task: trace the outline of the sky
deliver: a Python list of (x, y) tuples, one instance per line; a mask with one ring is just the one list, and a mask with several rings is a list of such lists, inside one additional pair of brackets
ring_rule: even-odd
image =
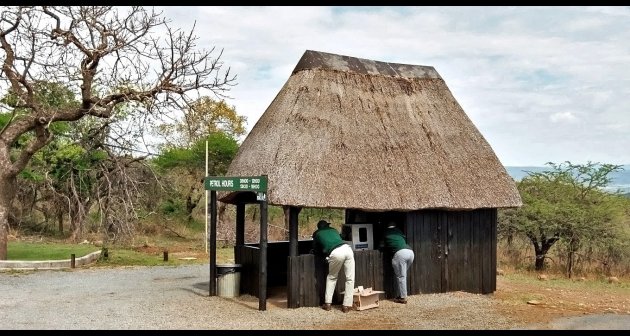
[(541, 166), (549, 162), (630, 164), (630, 7), (450, 7), (208, 7), (158, 7), (174, 27), (190, 30), (194, 23), (199, 48), (223, 50), (222, 60), (237, 77), (237, 84), (229, 93), (228, 103), (236, 108), (237, 113), (247, 117), (247, 131), (251, 130), (287, 80), (296, 64), (307, 49), (387, 62), (433, 66), (444, 80), (458, 102), (494, 150), (502, 164), (508, 166)]

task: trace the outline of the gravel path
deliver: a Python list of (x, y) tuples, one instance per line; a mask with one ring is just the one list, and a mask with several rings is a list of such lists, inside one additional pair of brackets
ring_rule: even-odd
[(378, 308), (344, 314), (337, 309), (327, 312), (317, 308), (286, 309), (286, 302), (278, 299), (268, 301), (266, 311), (258, 311), (258, 298), (246, 295), (235, 298), (208, 297), (208, 264), (173, 267), (88, 268), (65, 271), (0, 272), (0, 329), (505, 329), (522, 327), (513, 320), (500, 314), (494, 309), (496, 302), (489, 296), (464, 293), (430, 294), (410, 296), (408, 305), (400, 305), (384, 299)]

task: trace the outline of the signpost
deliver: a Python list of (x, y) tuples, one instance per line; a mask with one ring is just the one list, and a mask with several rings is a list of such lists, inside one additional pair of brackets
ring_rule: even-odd
[(220, 176), (206, 177), (205, 182), (205, 186), (206, 190), (229, 191), (249, 191), (266, 193), (267, 187), (267, 178), (264, 174), (263, 176), (229, 177)]
[(260, 205), (260, 236), (259, 247), (260, 251), (259, 274), (259, 310), (266, 310), (267, 265), (267, 212), (268, 208), (267, 199), (267, 190), (268, 180), (266, 175), (259, 176), (238, 176), (234, 177), (220, 176), (209, 176), (205, 178), (204, 183), (205, 189), (211, 191), (210, 199), (208, 207), (210, 210), (210, 237), (208, 237), (210, 247), (209, 250), (210, 268), (209, 291), (209, 296), (216, 296), (216, 233), (217, 211), (217, 191), (231, 191), (252, 192), (256, 193), (256, 198)]

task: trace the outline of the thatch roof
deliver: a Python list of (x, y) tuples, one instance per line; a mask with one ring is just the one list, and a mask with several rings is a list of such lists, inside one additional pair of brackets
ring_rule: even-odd
[[(351, 208), (369, 210), (466, 209), (516, 207), (522, 204), (514, 182), (496, 156), (491, 147), (465, 113), (451, 93), (444, 81), (433, 67), (381, 62), (307, 50), (288, 80), (245, 139), (225, 176), (268, 175), (268, 204), (310, 207)], [(238, 193), (219, 193), (220, 201), (234, 202)]]

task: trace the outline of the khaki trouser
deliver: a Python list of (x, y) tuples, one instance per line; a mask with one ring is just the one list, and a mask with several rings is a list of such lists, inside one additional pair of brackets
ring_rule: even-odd
[(336, 248), (335, 248), (327, 259), (329, 267), (329, 271), (327, 276), (325, 296), (325, 303), (332, 303), (332, 299), (338, 278), (338, 274), (343, 266), (344, 272), (346, 278), (345, 285), (345, 290), (343, 304), (345, 306), (351, 307), (353, 303), (354, 280), (355, 272), (355, 264), (353, 251), (349, 245), (345, 244)]

